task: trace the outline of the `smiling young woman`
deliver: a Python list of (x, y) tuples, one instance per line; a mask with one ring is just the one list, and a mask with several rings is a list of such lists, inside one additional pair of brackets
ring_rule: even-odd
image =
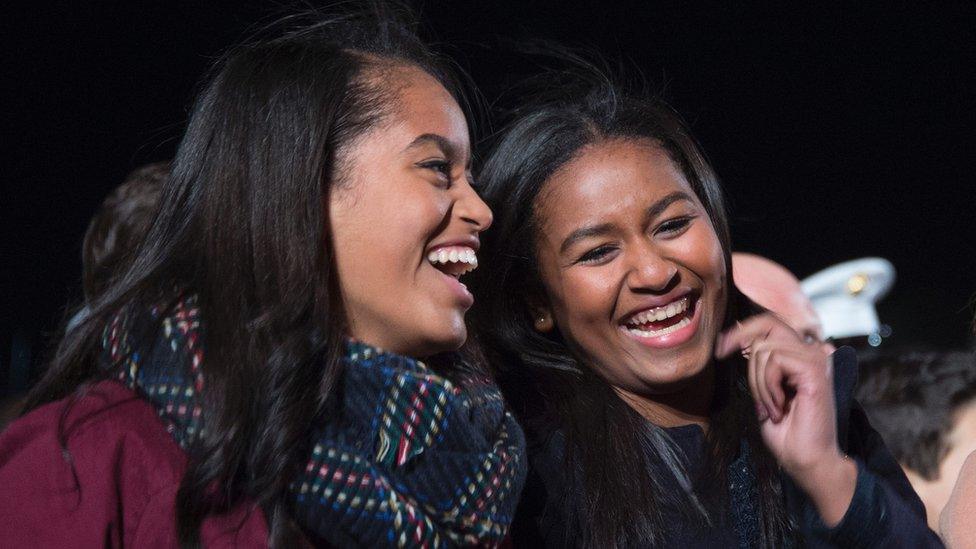
[(496, 545), (505, 537), (524, 478), (524, 438), (480, 363), (456, 353), (468, 337), (463, 317), (474, 301), (459, 277), (476, 267), (480, 235), (492, 222), (492, 213), (471, 187), (469, 131), (456, 86), (445, 65), (410, 32), (411, 24), (379, 6), (375, 12), (325, 18), (283, 20), (281, 33), (233, 48), (218, 64), (197, 101), (151, 229), (128, 271), (93, 299), (88, 317), (62, 337), (45, 378), (34, 388), (26, 413), (0, 436), (1, 546), (256, 545), (294, 546), (301, 540), (332, 546), (399, 546)]
[(851, 397), (856, 370), (849, 348), (831, 356), (746, 300), (731, 284), (730, 241), (721, 193), (714, 174), (678, 116), (662, 103), (627, 97), (603, 78), (570, 71), (536, 101), (526, 100), (503, 131), (481, 174), (483, 194), (497, 216), (482, 252), (488, 269), (475, 273), (475, 293), (484, 297), (474, 308), (480, 338), (528, 435), (531, 472), (513, 533), (516, 544), (559, 546), (784, 546), (798, 541), (810, 545), (920, 546), (939, 542), (925, 525), (921, 503)]

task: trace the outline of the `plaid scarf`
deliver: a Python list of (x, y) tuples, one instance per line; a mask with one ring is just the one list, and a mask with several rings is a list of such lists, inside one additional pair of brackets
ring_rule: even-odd
[[(417, 360), (389, 353), (349, 340), (342, 358), (343, 373), (333, 394), (337, 412), (316, 422), (309, 430), (310, 455), (302, 472), (291, 482), (288, 497), (293, 518), (313, 540), (339, 546), (438, 547), (461, 545), (498, 546), (510, 526), (526, 473), (524, 434), (505, 407), (500, 392), (490, 378), (470, 375), (452, 382)], [(200, 315), (194, 295), (181, 297), (173, 306), (114, 316), (103, 334), (104, 360), (110, 360), (119, 381), (134, 390), (153, 404), (177, 443), (187, 451), (207, 431), (200, 400), (206, 389), (205, 353)]]

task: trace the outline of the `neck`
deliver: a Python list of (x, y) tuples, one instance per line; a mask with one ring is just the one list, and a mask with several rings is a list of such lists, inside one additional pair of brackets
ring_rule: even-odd
[(692, 378), (684, 381), (680, 390), (663, 393), (638, 393), (617, 387), (613, 388), (620, 398), (643, 417), (658, 426), (665, 428), (696, 424), (707, 432), (715, 382), (714, 368), (708, 367)]

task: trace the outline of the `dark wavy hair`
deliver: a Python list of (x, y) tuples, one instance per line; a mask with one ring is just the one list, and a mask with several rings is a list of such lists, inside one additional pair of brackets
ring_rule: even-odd
[(82, 248), (82, 287), (87, 300), (106, 290), (114, 274), (120, 272), (138, 249), (154, 217), (164, 185), (169, 175), (170, 162), (159, 162), (140, 167), (129, 174), (124, 182), (108, 195), (89, 224), (84, 237)]
[[(589, 65), (543, 75), (541, 92), (518, 96), (524, 103), (511, 113), (511, 120), (501, 132), (481, 172), (482, 195), (495, 213), (493, 228), (484, 239), (480, 254), (487, 268), (475, 273), (472, 285), (480, 297), (472, 312), (481, 343), (513, 408), (525, 426), (531, 444), (540, 444), (557, 429), (565, 436), (565, 464), (570, 494), (582, 494), (573, 501), (547, 501), (547, 511), (565, 517), (575, 537), (565, 543), (596, 547), (656, 545), (664, 541), (661, 511), (667, 505), (706, 525), (727, 496), (726, 470), (739, 453), (743, 438), (748, 440), (761, 494), (762, 543), (767, 546), (780, 545), (793, 528), (784, 512), (777, 465), (762, 443), (745, 379), (745, 362), (737, 356), (715, 369), (716, 391), (707, 443), (709, 464), (703, 479), (688, 479), (678, 450), (662, 428), (652, 425), (618, 397), (609, 384), (576, 357), (558, 332), (544, 334), (536, 331), (527, 303), (544, 292), (537, 267), (536, 249), (538, 222), (535, 216), (536, 199), (553, 174), (588, 145), (615, 138), (648, 142), (665, 151), (681, 170), (705, 208), (725, 253), (729, 299), (724, 326), (758, 310), (732, 285), (729, 229), (722, 194), (715, 174), (679, 116), (663, 102), (625, 94), (604, 72)], [(676, 482), (685, 490), (676, 494), (666, 488)], [(668, 482), (653, 471), (671, 473)]]
[(412, 16), (399, 7), (375, 3), (360, 11), (341, 15), (305, 14), (285, 18), (223, 56), (214, 67), (196, 101), (154, 221), (131, 266), (92, 301), (87, 319), (60, 339), (45, 375), (30, 394), (27, 410), (66, 396), (76, 397), (87, 382), (108, 377), (110, 366), (97, 363), (101, 333), (109, 317), (131, 304), (153, 303), (161, 294), (174, 298), (174, 286), (197, 293), (206, 324), (207, 359), (202, 367), (209, 386), (203, 416), (207, 426), (198, 446), (191, 449), (189, 464), (176, 498), (177, 528), (181, 545), (199, 545), (199, 528), (205, 516), (227, 510), (246, 497), (265, 508), (272, 546), (292, 546), (300, 534), (288, 517), (283, 495), (306, 454), (305, 434), (312, 419), (322, 412), (339, 374), (344, 318), (329, 232), (328, 203), (333, 187), (344, 184), (343, 156), (359, 135), (382, 125), (397, 107), (397, 68), (416, 67), (435, 77), (466, 107), (447, 62), (435, 54), (414, 33)]
[(911, 469), (927, 480), (938, 480), (940, 464), (951, 448), (947, 439), (955, 421), (954, 414), (962, 407), (976, 400), (976, 354), (971, 351), (950, 351), (916, 348), (883, 352), (862, 362), (856, 398), (898, 462)]

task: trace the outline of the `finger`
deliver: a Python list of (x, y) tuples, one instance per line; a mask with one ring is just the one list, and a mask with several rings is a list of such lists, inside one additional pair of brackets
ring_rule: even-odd
[(758, 374), (759, 367), (757, 354), (753, 353), (749, 357), (747, 373), (747, 379), (756, 410), (757, 418), (759, 422), (763, 422), (769, 418), (769, 412), (764, 403), (759, 391)]
[(763, 385), (769, 393), (780, 416), (785, 416), (787, 396), (783, 385), (784, 379), (784, 371), (781, 365), (778, 361), (782, 356), (782, 350), (777, 356), (778, 360), (768, 366), (764, 371)]
[(775, 401), (768, 386), (767, 379), (770, 371), (775, 369), (776, 349), (768, 344), (760, 344), (758, 349), (755, 352), (757, 360), (756, 377), (756, 384), (758, 393), (764, 404), (769, 414), (770, 418), (774, 423), (778, 423), (783, 415), (779, 405)]
[[(791, 348), (787, 347), (778, 352), (776, 368), (778, 379), (770, 380), (769, 383), (775, 383), (782, 391), (784, 387), (788, 387), (799, 393), (803, 393), (809, 396), (824, 395), (832, 396), (832, 378), (829, 366), (829, 358), (816, 348)], [(785, 393), (782, 407), (786, 407)]]
[(759, 315), (743, 321), (738, 322), (720, 335), (716, 344), (715, 354), (717, 358), (724, 358), (735, 351), (748, 348), (756, 341), (764, 337), (768, 334), (768, 328), (763, 318), (766, 315)]
[(763, 356), (758, 380), (759, 391), (764, 397), (768, 394), (772, 404), (769, 409), (771, 418), (777, 423), (786, 415), (788, 408), (787, 386), (799, 391), (801, 387), (812, 388), (822, 388), (825, 384), (830, 385), (828, 372), (823, 371), (827, 364), (827, 358), (819, 349), (806, 346), (787, 345), (781, 342), (765, 341), (759, 345)]
[(781, 415), (785, 412), (785, 407), (787, 398), (783, 383), (785, 374), (780, 367), (779, 361), (792, 353), (792, 348), (779, 342), (766, 342), (760, 344), (766, 356), (761, 376), (758, 380), (762, 390), (768, 393), (775, 409), (779, 411)]
[(769, 395), (769, 399), (773, 402), (772, 409), (776, 412), (772, 414), (774, 422), (778, 423), (786, 416), (788, 408), (788, 399), (783, 382), (787, 382), (783, 362), (790, 350), (775, 348), (766, 352), (768, 356), (762, 377), (759, 381), (762, 390)]
[[(785, 325), (770, 314), (752, 316), (744, 321), (738, 322), (720, 335), (716, 343), (715, 356), (720, 359), (725, 358), (735, 351), (750, 347), (754, 347), (754, 343), (767, 338), (775, 332), (782, 332)], [(787, 331), (792, 332), (788, 327)], [(793, 337), (797, 337), (794, 332)]]

